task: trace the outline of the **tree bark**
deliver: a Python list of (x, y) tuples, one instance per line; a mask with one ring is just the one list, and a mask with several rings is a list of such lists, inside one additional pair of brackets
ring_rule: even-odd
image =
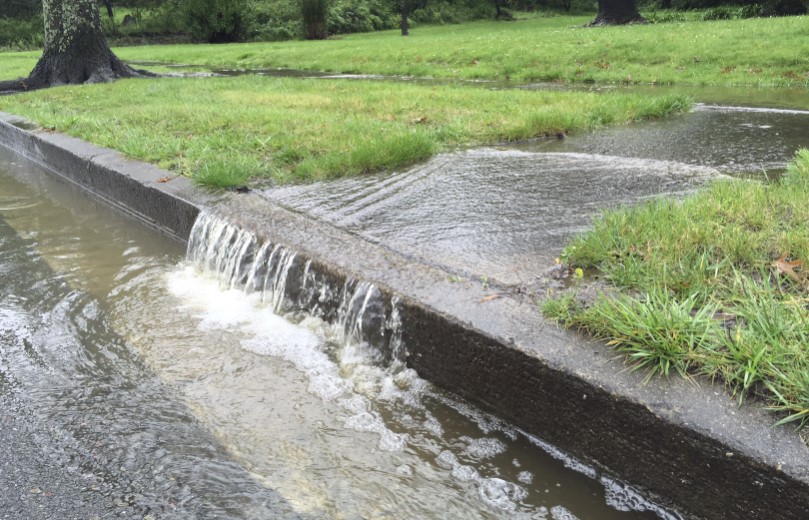
[(133, 69), (118, 59), (110, 49), (102, 31), (101, 20), (97, 0), (43, 0), (43, 12), (45, 23), (45, 43), (43, 53), (29, 77), (11, 81), (0, 82), (0, 92), (30, 90), (68, 84), (109, 82), (121, 78), (155, 76), (149, 72)]
[(114, 13), (113, 8), (111, 2), (111, 0), (102, 0), (102, 2), (106, 8), (108, 16), (110, 20), (114, 20)]
[(637, 9), (635, 0), (598, 0), (598, 13), (596, 19), (589, 26), (616, 25), (620, 25), (634, 23), (647, 23), (647, 20), (640, 15)]
[(400, 0), (400, 20), (401, 36), (409, 36), (409, 26), (408, 21), (409, 11), (408, 7), (409, 7), (407, 0)]

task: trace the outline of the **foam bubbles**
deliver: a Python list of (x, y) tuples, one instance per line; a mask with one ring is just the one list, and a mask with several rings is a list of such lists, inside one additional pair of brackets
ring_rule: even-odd
[(528, 485), (532, 484), (534, 477), (534, 476), (531, 472), (527, 471), (523, 471), (518, 474), (518, 481), (524, 484)]
[(479, 490), (480, 496), (484, 503), (499, 509), (507, 511), (515, 511), (517, 506), (517, 502), (524, 500), (528, 496), (528, 492), (522, 487), (499, 478), (487, 478), (481, 480)]
[(516, 511), (519, 502), (525, 500), (528, 496), (528, 491), (519, 485), (496, 477), (486, 478), (482, 477), (474, 467), (462, 464), (454, 453), (444, 449), (436, 458), (436, 462), (440, 467), (451, 470), (452, 477), (462, 482), (473, 482), (477, 484), (479, 496), (484, 503), (491, 507), (510, 512)]
[(633, 511), (644, 512), (649, 511), (654, 513), (663, 520), (681, 520), (680, 516), (662, 509), (661, 507), (645, 498), (634, 488), (619, 481), (603, 476), (600, 480), (605, 489), (605, 498), (608, 505), (620, 511)]
[(491, 458), (506, 451), (507, 447), (503, 442), (495, 438), (488, 438), (472, 439), (468, 437), (462, 437), (462, 440), (466, 441), (468, 444), (464, 451), (468, 455), (476, 459), (483, 460)]
[[(241, 347), (258, 355), (276, 357), (289, 362), (305, 375), (309, 381), (308, 392), (327, 402), (336, 402), (347, 415), (344, 424), (346, 428), (379, 434), (379, 450), (395, 452), (402, 451), (407, 445), (407, 435), (391, 432), (377, 413), (371, 411), (370, 400), (361, 394), (374, 395), (385, 383), (385, 372), (376, 367), (358, 364), (347, 370), (332, 361), (326, 351), (327, 345), (322, 335), (316, 333), (324, 328), (312, 319), (305, 320), (304, 326), (293, 324), (266, 307), (260, 307), (257, 294), (246, 295), (240, 290), (222, 290), (218, 282), (197, 275), (191, 266), (171, 273), (168, 285), (171, 292), (183, 302), (182, 307), (189, 309), (199, 321), (199, 328), (205, 330), (236, 330), (242, 337), (240, 341)], [(343, 378), (342, 371), (347, 371), (352, 379)], [(352, 363), (357, 361), (357, 356), (351, 355)]]
[(562, 506), (555, 506), (550, 509), (551, 517), (554, 520), (579, 520), (578, 517)]

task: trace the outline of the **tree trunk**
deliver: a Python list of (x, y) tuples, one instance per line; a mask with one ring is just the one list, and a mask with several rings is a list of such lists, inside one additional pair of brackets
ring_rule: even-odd
[(635, 0), (598, 0), (598, 13), (596, 19), (590, 23), (591, 26), (612, 25), (620, 25), (634, 23), (647, 23), (647, 20), (640, 15), (637, 9)]
[(114, 13), (113, 8), (111, 2), (111, 0), (102, 0), (102, 2), (106, 8), (109, 19), (114, 21)]
[(35, 67), (28, 77), (12, 81), (0, 82), (0, 91), (13, 91), (30, 90), (68, 84), (108, 82), (121, 78), (154, 76), (151, 73), (134, 69), (120, 61), (111, 51), (102, 31), (98, 0), (43, 0), (43, 12), (45, 23), (45, 43), (43, 53)]
[(408, 18), (409, 12), (407, 0), (401, 0), (400, 4), (400, 8), (401, 22), (400, 20), (401, 34), (403, 36), (409, 36), (409, 31)]

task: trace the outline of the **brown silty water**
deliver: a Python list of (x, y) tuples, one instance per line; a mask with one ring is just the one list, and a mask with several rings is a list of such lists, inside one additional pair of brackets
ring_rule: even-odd
[[(252, 244), (252, 239), (210, 214), (200, 219), (187, 261), (181, 247), (5, 153), (0, 161), (0, 263), (3, 291), (0, 301), (0, 391), (12, 393), (24, 409), (44, 423), (59, 441), (42, 446), (59, 466), (82, 474), (89, 486), (108, 497), (119, 515), (167, 518), (490, 518), (611, 519), (674, 518), (628, 487), (527, 434), (434, 387), (363, 340), (364, 324), (377, 321), (374, 285), (360, 282), (347, 283), (334, 324), (287, 307), (281, 294), (295, 254), (280, 247)], [(247, 293), (233, 274), (254, 278)], [(390, 330), (396, 330), (396, 314), (382, 318)]]

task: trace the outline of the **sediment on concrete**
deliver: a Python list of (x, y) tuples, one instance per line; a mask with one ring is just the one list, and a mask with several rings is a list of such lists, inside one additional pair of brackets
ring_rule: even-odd
[(703, 381), (696, 383), (675, 378), (642, 384), (643, 375), (631, 373), (601, 345), (562, 330), (542, 318), (534, 304), (525, 298), (499, 293), (473, 280), (458, 281), (439, 268), (415, 262), (312, 218), (277, 207), (250, 193), (213, 198), (193, 188), (184, 178), (161, 182), (171, 175), (152, 166), (124, 159), (119, 154), (56, 133), (22, 129), (27, 123), (12, 116), (0, 115), (0, 144), (97, 195), (109, 203), (178, 238), (186, 239), (200, 207), (210, 207), (261, 239), (286, 246), (311, 262), (309, 268), (338, 284), (350, 279), (374, 282), (389, 301), (397, 300), (407, 364), (429, 381), (463, 397), (609, 475), (627, 482), (664, 506), (681, 512), (689, 518), (720, 519), (805, 519), (809, 510), (809, 451), (796, 432), (787, 427), (772, 427), (775, 417), (752, 405), (737, 406), (722, 387)]

